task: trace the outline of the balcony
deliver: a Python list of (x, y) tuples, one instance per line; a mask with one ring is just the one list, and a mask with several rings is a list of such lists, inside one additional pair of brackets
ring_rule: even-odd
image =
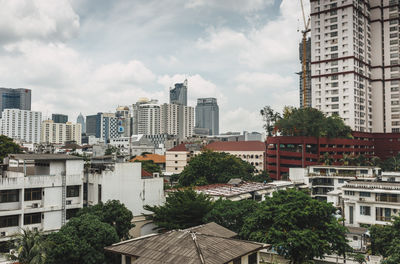
[(397, 195), (383, 195), (377, 194), (375, 200), (375, 201), (380, 202), (399, 203), (400, 203), (400, 197)]
[(389, 222), (392, 220), (392, 217), (390, 216), (391, 217), (378, 215), (376, 217), (376, 221), (380, 221)]

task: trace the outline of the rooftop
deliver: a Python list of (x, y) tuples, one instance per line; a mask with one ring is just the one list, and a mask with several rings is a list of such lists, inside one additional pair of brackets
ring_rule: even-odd
[(104, 249), (113, 253), (126, 255), (136, 257), (135, 264), (200, 264), (204, 263), (211, 264), (220, 264), (227, 263), (239, 257), (268, 247), (268, 245), (259, 243), (234, 239), (225, 237), (221, 237), (216, 234), (203, 234), (195, 230), (201, 230), (201, 226), (185, 230), (174, 230), (161, 234), (157, 234), (141, 237), (115, 244)]
[(82, 158), (77, 156), (62, 154), (11, 154), (8, 156), (10, 159), (27, 160), (82, 160)]
[(359, 181), (349, 181), (351, 182), (347, 182), (342, 188), (343, 189), (348, 188), (367, 189), (377, 189), (392, 190), (396, 190), (396, 191), (400, 190), (400, 182), (377, 182)]
[(150, 161), (150, 160), (157, 164), (164, 163), (166, 163), (166, 159), (165, 155), (151, 154), (145, 154), (147, 155), (137, 156), (129, 161), (131, 162), (140, 161)]
[(258, 141), (218, 141), (209, 144), (204, 148), (210, 149), (216, 151), (266, 151), (266, 146), (264, 142)]
[(216, 222), (211, 222), (206, 224), (205, 224), (186, 229), (188, 231), (190, 231), (207, 235), (211, 235), (228, 238), (232, 238), (236, 236), (238, 234), (222, 226), (215, 223)]
[(235, 196), (251, 192), (267, 189), (272, 189), (276, 186), (275, 185), (256, 182), (245, 182), (237, 185), (225, 184), (215, 184), (195, 187), (195, 191), (196, 190), (211, 196), (219, 196), (228, 197)]

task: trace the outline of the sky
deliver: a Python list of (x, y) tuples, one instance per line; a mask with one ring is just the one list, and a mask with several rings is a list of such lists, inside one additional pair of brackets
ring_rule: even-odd
[(302, 35), (297, 31), (303, 27), (300, 1), (294, 0), (73, 0), (0, 0), (0, 87), (32, 89), (32, 110), (42, 112), (45, 119), (53, 113), (68, 114), (71, 121), (76, 121), (77, 114), (90, 115), (99, 112), (114, 112), (118, 105), (130, 105), (143, 97), (158, 99), (162, 103), (169, 101), (169, 87), (188, 78), (188, 105), (195, 107), (197, 97), (216, 97), (220, 108), (220, 131), (262, 131), (262, 120), (258, 111), (267, 104), (280, 111), (285, 105), (299, 106), (298, 73), (301, 68), (298, 56), (298, 45)]

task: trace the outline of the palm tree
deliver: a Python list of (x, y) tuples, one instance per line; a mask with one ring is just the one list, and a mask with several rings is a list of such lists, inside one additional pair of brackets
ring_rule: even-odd
[(14, 254), (9, 254), (8, 257), (12, 260), (16, 260), (22, 264), (41, 264), (45, 263), (46, 256), (45, 251), (45, 240), (43, 236), (40, 232), (27, 229), (22, 229), (22, 232), (15, 235), (13, 243), (15, 250)]
[(340, 159), (340, 162), (345, 166), (351, 165), (349, 164), (351, 163), (353, 159), (351, 155), (345, 154), (344, 153), (342, 159)]
[(330, 155), (328, 152), (325, 152), (320, 158), (320, 162), (324, 165), (332, 165), (332, 164), (334, 160)]

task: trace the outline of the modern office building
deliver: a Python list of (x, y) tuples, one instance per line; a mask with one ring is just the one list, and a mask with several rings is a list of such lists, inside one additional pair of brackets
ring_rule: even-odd
[(216, 98), (199, 98), (198, 100), (197, 98), (196, 113), (196, 123), (195, 127), (198, 128), (205, 128), (209, 130), (209, 135), (218, 135), (219, 133), (219, 109)]
[(9, 137), (19, 141), (33, 143), (39, 143), (40, 141), (42, 117), (42, 113), (33, 111), (26, 110), (12, 109), (4, 109), (2, 113), (2, 117), (0, 122), (1, 126), (1, 134)]
[(99, 139), (105, 142), (109, 142), (110, 138), (116, 138), (120, 137), (118, 130), (118, 119), (115, 115), (115, 113), (99, 113), (96, 115), (86, 116), (86, 134), (89, 136), (94, 136)]
[(68, 122), (68, 115), (60, 114), (52, 114), (52, 119), (54, 122), (55, 123), (64, 123), (64, 124)]
[(176, 104), (180, 105), (187, 106), (187, 98), (188, 82), (186, 78), (185, 81), (182, 83), (176, 83), (174, 88), (171, 88), (170, 91), (170, 104)]
[(312, 106), (330, 115), (339, 114), (353, 130), (363, 132), (400, 132), (400, 89), (399, 36), (399, 0), (374, 1), (328, 0), (311, 1), (311, 74)]
[[(305, 63), (306, 69), (306, 73), (305, 77), (306, 81), (306, 107), (311, 107), (311, 99), (312, 95), (311, 90), (311, 40), (309, 37), (306, 42), (306, 59)], [(304, 95), (303, 88), (304, 84), (303, 77), (303, 72), (302, 70), (298, 73), (299, 75), (299, 80), (300, 92), (299, 97), (300, 107), (303, 108), (304, 102)], [(304, 56), (303, 42), (300, 42), (299, 47), (299, 58), (301, 63), (303, 63), (303, 54)]]
[(115, 114), (118, 120), (118, 132), (121, 137), (130, 137), (132, 134), (133, 118), (131, 117), (130, 110), (128, 106), (118, 106), (116, 110), (116, 114)]
[(41, 143), (60, 144), (64, 144), (67, 142), (75, 141), (77, 144), (81, 144), (81, 134), (82, 136), (81, 124), (74, 124), (70, 122), (64, 123), (57, 123), (52, 120), (46, 120), (42, 122), (41, 135)]
[(81, 127), (82, 133), (86, 133), (86, 127), (85, 120), (84, 116), (80, 113), (78, 117), (77, 118), (76, 124), (77, 122), (77, 124), (81, 124)]
[(0, 88), (0, 117), (4, 109), (14, 109), (27, 110), (31, 110), (31, 91), (30, 89), (20, 88), (15, 89), (9, 88)]

